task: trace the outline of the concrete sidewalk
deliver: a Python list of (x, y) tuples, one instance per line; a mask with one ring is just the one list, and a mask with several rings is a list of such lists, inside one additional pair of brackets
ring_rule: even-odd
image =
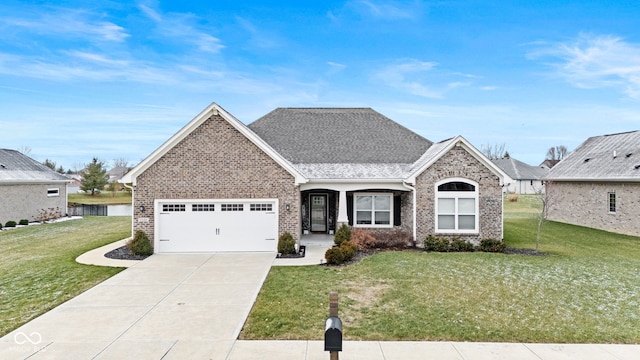
[[(412, 342), (400, 341), (396, 342), (384, 341), (346, 341), (343, 345), (343, 352), (339, 353), (340, 360), (421, 360), (425, 359), (444, 360), (587, 360), (635, 360), (640, 359), (640, 345), (574, 344), (532, 344), (510, 343), (476, 343), (454, 342)], [(236, 341), (227, 359), (232, 360), (250, 359), (273, 360), (295, 359), (300, 360), (329, 360), (329, 353), (323, 351), (323, 341)]]

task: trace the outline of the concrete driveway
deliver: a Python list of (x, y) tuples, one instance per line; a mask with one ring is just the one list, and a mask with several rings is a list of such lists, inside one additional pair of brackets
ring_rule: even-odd
[(224, 359), (228, 356), (274, 260), (275, 253), (218, 253), (214, 254), (156, 254), (17, 329), (0, 340), (0, 359), (127, 359)]

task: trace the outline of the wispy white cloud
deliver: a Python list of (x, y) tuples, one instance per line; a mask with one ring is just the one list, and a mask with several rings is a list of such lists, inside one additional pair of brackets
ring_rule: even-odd
[(326, 72), (329, 74), (335, 74), (341, 72), (348, 67), (347, 66), (347, 65), (339, 63), (331, 62), (327, 62), (327, 65), (329, 65), (329, 70)]
[(436, 70), (438, 63), (412, 59), (408, 59), (385, 67), (375, 73), (373, 76), (374, 81), (381, 82), (387, 86), (414, 95), (427, 98), (440, 99), (444, 97), (445, 93), (454, 89), (463, 87), (467, 87), (473, 84), (469, 81), (464, 81), (450, 80), (448, 79), (463, 77), (468, 79), (474, 77), (470, 75), (457, 73), (448, 73)]
[(142, 13), (154, 22), (160, 35), (165, 38), (169, 38), (194, 45), (201, 51), (209, 53), (218, 53), (225, 47), (222, 43), (220, 39), (214, 36), (197, 24), (199, 19), (195, 15), (186, 13), (172, 13), (164, 14), (144, 4), (138, 6)]
[(553, 43), (537, 43), (538, 48), (528, 53), (528, 57), (532, 59), (539, 59), (546, 58), (551, 59), (550, 65), (555, 69), (555, 73), (574, 86), (587, 89), (602, 88), (615, 88), (632, 98), (640, 99), (640, 44), (630, 43), (619, 37), (608, 35), (581, 34), (578, 38), (569, 42)]
[(85, 10), (58, 8), (46, 8), (41, 8), (37, 11), (27, 11), (20, 14), (10, 16), (0, 16), (0, 25), (11, 27), (13, 32), (23, 31), (40, 35), (49, 36), (60, 36), (76, 38), (84, 38), (95, 41), (122, 42), (130, 36), (127, 32), (125, 28), (112, 22), (103, 20), (101, 15)]
[(387, 20), (403, 20), (415, 18), (421, 11), (416, 11), (420, 6), (420, 2), (406, 2), (371, 0), (352, 0), (347, 3), (346, 6), (353, 8), (359, 13), (373, 18)]

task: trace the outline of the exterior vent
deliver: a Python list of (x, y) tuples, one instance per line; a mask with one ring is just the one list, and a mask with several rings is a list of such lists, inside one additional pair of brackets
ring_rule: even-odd
[(614, 159), (617, 158), (617, 151), (614, 150), (613, 153), (613, 157)]
[(640, 169), (640, 164), (638, 164), (633, 167), (637, 170)]
[(627, 153), (626, 155), (626, 159), (627, 158), (631, 157), (632, 153)]
[(588, 158), (585, 158), (584, 161), (584, 163), (586, 163), (590, 161), (592, 159)]
[(0, 168), (2, 169), (6, 169), (6, 166), (4, 164), (0, 164)]

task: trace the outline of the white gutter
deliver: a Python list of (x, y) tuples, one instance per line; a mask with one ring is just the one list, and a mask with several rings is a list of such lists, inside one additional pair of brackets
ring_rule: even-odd
[(412, 231), (413, 235), (414, 243), (417, 243), (417, 223), (416, 225), (417, 216), (416, 212), (417, 206), (416, 202), (417, 200), (416, 188), (403, 181), (402, 185), (411, 190), (413, 195), (412, 194), (413, 199), (412, 204), (413, 209), (412, 220)]

